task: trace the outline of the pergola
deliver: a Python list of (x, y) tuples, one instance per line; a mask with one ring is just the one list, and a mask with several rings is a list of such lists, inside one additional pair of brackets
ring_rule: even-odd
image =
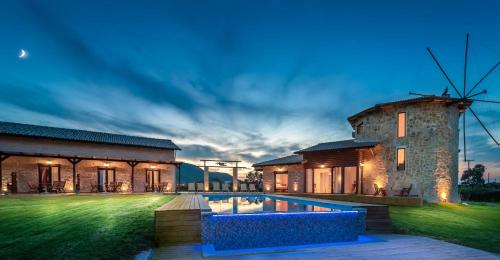
[[(162, 161), (140, 160), (135, 160), (123, 158), (95, 157), (75, 156), (71, 156), (55, 154), (28, 153), (5, 152), (0, 152), (0, 188), (2, 183), (2, 162), (11, 156), (38, 157), (50, 158), (65, 159), (72, 164), (73, 176), (72, 174), (73, 184), (73, 192), (79, 192), (79, 183), (77, 183), (76, 170), (77, 164), (84, 160), (94, 160), (114, 162), (126, 162), (131, 168), (131, 191), (134, 192), (134, 176), (135, 168), (138, 164), (143, 163), (166, 164), (170, 164), (174, 165), (178, 170), (180, 175), (180, 167), (183, 162), (171, 161)], [(176, 192), (178, 186), (176, 184)]]
[[(218, 168), (232, 168), (233, 178), (233, 184), (232, 182), (233, 191), (237, 191), (238, 189), (238, 169), (243, 169), (247, 167), (239, 167), (238, 164), (242, 161), (234, 160), (228, 160), (206, 159), (202, 159), (203, 165), (198, 167), (203, 167), (204, 173), (204, 189), (205, 191), (209, 191), (209, 170), (211, 167)], [(226, 164), (234, 164), (234, 166), (229, 166)], [(210, 163), (214, 164), (216, 165), (210, 165)]]

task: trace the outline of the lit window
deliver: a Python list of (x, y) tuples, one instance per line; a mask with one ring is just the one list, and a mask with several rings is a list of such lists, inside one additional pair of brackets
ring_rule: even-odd
[(399, 112), (398, 115), (398, 137), (405, 137), (406, 135), (406, 113), (404, 112)]
[(405, 170), (405, 148), (397, 148), (397, 170)]

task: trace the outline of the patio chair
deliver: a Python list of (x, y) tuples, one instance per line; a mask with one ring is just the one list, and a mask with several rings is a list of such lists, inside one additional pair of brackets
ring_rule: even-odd
[(91, 184), (91, 191), (89, 192), (93, 192), (97, 193), (99, 191), (98, 187), (100, 186), (97, 184)]
[(188, 183), (188, 191), (191, 192), (196, 192), (195, 185), (195, 183)]
[(222, 191), (220, 189), (220, 183), (218, 182), (213, 182), (213, 192), (218, 192)]
[(249, 191), (252, 192), (257, 192), (255, 185), (256, 184), (251, 183), (253, 184), (249, 184)]
[(222, 186), (222, 191), (225, 192), (229, 192), (229, 185), (227, 183), (223, 183)]
[(403, 196), (408, 197), (410, 194), (413, 184), (410, 184), (410, 186), (406, 188), (402, 188), (400, 192), (400, 196)]
[(167, 190), (168, 182), (162, 182), (159, 184), (159, 188), (158, 191), (161, 192), (166, 192)]
[(57, 189), (57, 192), (65, 193), (65, 189), (66, 181), (59, 181)]
[(243, 192), (248, 192), (247, 185), (246, 183), (241, 183), (240, 186), (240, 191)]
[(115, 187), (115, 192), (118, 192), (122, 191), (123, 182), (118, 182)]
[(205, 191), (204, 190), (204, 183), (196, 183), (196, 191), (201, 192)]
[(49, 191), (52, 192), (58, 193), (59, 181), (53, 181), (51, 186), (50, 184), (50, 188)]
[[(35, 193), (39, 192), (38, 185), (36, 184), (28, 183), (29, 192), (31, 193)], [(10, 186), (12, 187), (12, 183)], [(10, 187), (9, 192), (11, 189)]]

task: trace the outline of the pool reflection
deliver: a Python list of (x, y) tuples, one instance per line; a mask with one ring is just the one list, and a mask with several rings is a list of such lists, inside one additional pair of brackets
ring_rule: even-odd
[(340, 211), (340, 210), (298, 203), (281, 200), (276, 200), (268, 198), (256, 197), (239, 197), (217, 198), (211, 198), (209, 199), (205, 197), (205, 200), (208, 200), (208, 203), (213, 212), (220, 214), (235, 214), (256, 213), (289, 212), (302, 212), (325, 211)]

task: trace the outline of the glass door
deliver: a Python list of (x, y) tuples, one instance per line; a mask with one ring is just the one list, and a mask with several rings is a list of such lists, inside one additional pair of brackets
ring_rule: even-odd
[(109, 191), (110, 191), (110, 187), (109, 184), (115, 182), (115, 169), (100, 168), (99, 170), (98, 168), (98, 174), (97, 178), (98, 182), (97, 183), (98, 187), (98, 191), (102, 192)]
[(146, 182), (147, 188), (146, 186), (146, 191), (156, 191), (157, 189), (157, 187), (160, 183), (160, 171), (158, 170), (147, 170), (146, 175)]
[(48, 192), (50, 191), (54, 181), (60, 181), (60, 177), (59, 166), (43, 165), (39, 165), (39, 179), (38, 188), (40, 192)]
[(333, 193), (342, 193), (342, 167), (334, 167), (333, 170)]
[(313, 171), (313, 169), (306, 169), (306, 193), (313, 193), (314, 191)]
[(331, 168), (320, 168), (318, 169), (314, 169), (314, 193), (331, 193), (332, 191), (332, 173)]
[(344, 179), (345, 177), (344, 184), (344, 193), (349, 194), (356, 193), (357, 185), (356, 180), (357, 168), (356, 166), (353, 166), (349, 167), (344, 167)]
[(278, 192), (288, 192), (288, 174), (286, 171), (285, 173), (281, 172), (280, 173), (276, 172), (275, 173), (275, 191)]

